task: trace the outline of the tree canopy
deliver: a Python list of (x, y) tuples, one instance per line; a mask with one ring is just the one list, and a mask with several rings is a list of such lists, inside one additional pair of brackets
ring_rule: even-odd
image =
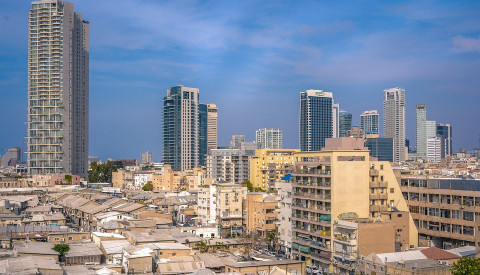
[(93, 161), (90, 165), (90, 170), (88, 171), (89, 181), (90, 182), (95, 183), (104, 182), (108, 183), (112, 183), (112, 173), (116, 171), (117, 169), (112, 161), (108, 161), (104, 163), (100, 164), (99, 164), (95, 161)]
[(53, 249), (55, 251), (61, 254), (62, 255), (67, 252), (70, 250), (68, 249), (70, 249), (68, 244), (56, 244)]
[(451, 268), (452, 275), (465, 275), (476, 274), (480, 274), (480, 259), (476, 258), (473, 258), (465, 257), (453, 264), (452, 270)]
[(249, 180), (246, 180), (244, 181), (240, 184), (245, 185), (246, 185), (248, 190), (248, 192), (254, 192), (254, 188), (252, 184)]
[(152, 181), (151, 183), (150, 181), (146, 183), (142, 188), (144, 191), (152, 191), (154, 187), (152, 183)]

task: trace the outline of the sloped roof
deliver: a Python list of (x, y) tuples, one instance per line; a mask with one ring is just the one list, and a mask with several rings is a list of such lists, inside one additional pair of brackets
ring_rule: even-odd
[(29, 256), (27, 257), (9, 258), (4, 260), (0, 260), (0, 274), (39, 274), (39, 269), (56, 270), (62, 270), (59, 264), (53, 259), (45, 257), (39, 256)]
[(70, 246), (70, 250), (64, 254), (66, 258), (70, 257), (89, 256), (93, 255), (94, 256), (99, 255), (103, 255), (103, 254), (97, 246), (92, 242), (87, 242), (83, 243), (75, 243), (68, 245)]
[(431, 247), (429, 248), (428, 248), (420, 250), (427, 258), (437, 260), (457, 259), (461, 258), (461, 257), (457, 255), (444, 250), (436, 247)]
[(53, 250), (54, 245), (52, 243), (44, 242), (16, 242), (15, 241), (14, 246), (18, 253), (28, 254), (55, 255), (59, 255), (59, 253)]

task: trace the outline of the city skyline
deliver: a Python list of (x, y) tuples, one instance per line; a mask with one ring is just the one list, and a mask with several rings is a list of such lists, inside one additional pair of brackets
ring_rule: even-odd
[[(163, 23), (157, 19), (148, 19), (148, 15), (179, 8), (176, 3), (163, 4), (144, 2), (135, 11), (133, 2), (114, 3), (110, 2), (94, 3), (83, 1), (74, 3), (76, 10), (91, 22), (90, 52), (90, 125), (90, 154), (102, 158), (138, 158), (138, 154), (148, 148), (153, 152), (154, 160), (159, 161), (162, 155), (161, 128), (150, 125), (161, 125), (161, 100), (167, 88), (178, 84), (202, 89), (203, 102), (215, 102), (219, 108), (219, 145), (226, 145), (233, 134), (245, 134), (247, 141), (254, 140), (255, 130), (267, 127), (280, 128), (284, 134), (284, 148), (298, 148), (298, 92), (308, 89), (319, 89), (333, 92), (336, 101), (353, 115), (353, 124), (359, 124), (359, 116), (366, 109), (382, 109), (382, 90), (398, 86), (406, 89), (406, 136), (412, 142), (415, 138), (415, 104), (426, 103), (429, 107), (429, 117), (439, 122), (451, 124), (455, 128), (454, 151), (461, 147), (471, 149), (478, 146), (479, 129), (472, 128), (469, 120), (480, 112), (474, 105), (480, 99), (476, 90), (479, 80), (474, 77), (480, 68), (479, 53), (478, 24), (470, 24), (479, 15), (478, 3), (457, 3), (441, 4), (410, 3), (392, 4), (374, 8), (367, 13), (377, 14), (372, 20), (365, 20), (349, 9), (341, 13), (337, 12), (323, 19), (301, 19), (305, 11), (323, 8), (327, 11), (339, 9), (338, 4), (302, 4), (290, 14), (288, 4), (258, 3), (229, 4), (244, 11), (255, 11), (248, 15), (244, 12), (229, 13), (223, 16), (212, 16), (216, 9), (226, 8), (220, 5), (208, 13), (201, 4), (179, 10), (191, 14), (202, 11), (179, 28), (187, 33), (194, 32), (200, 27), (208, 31), (194, 36), (200, 42), (186, 47), (181, 37), (164, 28), (147, 35), (151, 27)], [(0, 124), (9, 134), (0, 136), (0, 148), (4, 149), (21, 145), (26, 135), (27, 32), (28, 22), (26, 13), (31, 3), (2, 2), (0, 6), (2, 11), (0, 32), (6, 39), (1, 42), (0, 114), (4, 117)], [(331, 38), (338, 42), (335, 49), (317, 41), (326, 38)], [(122, 22), (122, 27), (133, 40), (120, 32), (114, 22)], [(403, 40), (400, 46), (387, 42), (395, 40), (397, 34)], [(172, 45), (152, 44), (170, 39)], [(140, 19), (135, 25), (122, 19)], [(276, 10), (277, 15), (259, 18)], [(366, 62), (361, 69), (351, 65)], [(373, 60), (369, 61), (361, 58), (364, 54)], [(389, 11), (381, 17), (378, 11)], [(287, 25), (279, 24), (286, 19)]]

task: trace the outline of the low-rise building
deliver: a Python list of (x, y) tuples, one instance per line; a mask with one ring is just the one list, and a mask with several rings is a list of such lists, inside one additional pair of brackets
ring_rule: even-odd
[(257, 192), (253, 193), (247, 193), (246, 200), (246, 215), (245, 224), (247, 233), (258, 234), (264, 237), (274, 230), (279, 219), (279, 213), (278, 209), (279, 197), (265, 193)]
[(282, 270), (288, 274), (294, 274), (305, 275), (305, 262), (294, 260), (273, 260), (269, 261), (259, 261), (237, 262), (227, 262), (225, 266), (225, 272), (230, 273), (236, 272), (242, 274), (263, 274), (265, 271), (267, 275), (275, 268)]
[(101, 250), (92, 242), (86, 242), (82, 243), (73, 243), (68, 246), (70, 247), (69, 251), (64, 254), (65, 265), (72, 265), (95, 264), (100, 264), (102, 259), (103, 254)]
[(35, 256), (40, 257), (48, 258), (53, 260), (58, 261), (60, 254), (54, 250), (53, 251), (54, 246), (52, 243), (44, 242), (19, 241), (15, 241), (13, 245), (19, 257)]
[(89, 232), (54, 232), (56, 233), (52, 233), (48, 234), (48, 242), (52, 243), (53, 245), (60, 244), (69, 244), (79, 242), (87, 242), (91, 241), (91, 233)]

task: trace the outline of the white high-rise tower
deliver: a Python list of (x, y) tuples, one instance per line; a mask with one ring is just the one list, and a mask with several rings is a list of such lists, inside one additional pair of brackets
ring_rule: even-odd
[(33, 3), (29, 13), (28, 73), (28, 119), (27, 148), (29, 174), (38, 174), (67, 173), (86, 177), (88, 168), (89, 128), (89, 22), (82, 20), (82, 15), (74, 11), (74, 4), (58, 0), (43, 0)]
[(400, 88), (392, 88), (384, 90), (384, 136), (387, 138), (393, 138), (394, 160), (396, 162), (405, 161), (405, 90)]

